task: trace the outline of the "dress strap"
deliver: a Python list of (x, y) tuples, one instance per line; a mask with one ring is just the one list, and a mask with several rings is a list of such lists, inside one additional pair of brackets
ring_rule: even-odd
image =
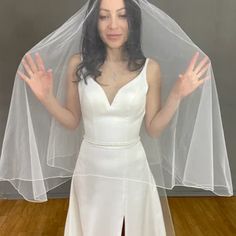
[(146, 89), (147, 92), (149, 85), (148, 87), (147, 76), (147, 66), (149, 59), (150, 58), (146, 58), (145, 65), (144, 63), (143, 74), (146, 87), (145, 85)]
[(144, 66), (144, 71), (146, 71), (147, 63), (148, 65), (149, 58), (146, 58)]

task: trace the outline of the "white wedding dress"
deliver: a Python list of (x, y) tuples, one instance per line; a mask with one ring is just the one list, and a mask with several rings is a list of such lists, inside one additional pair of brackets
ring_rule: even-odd
[(162, 210), (159, 195), (155, 186), (147, 184), (136, 180), (148, 180), (154, 183), (154, 179), (149, 168), (145, 152), (140, 139), (139, 133), (141, 124), (145, 113), (146, 95), (148, 87), (146, 77), (147, 59), (141, 72), (136, 77), (120, 88), (111, 104), (110, 104), (103, 88), (89, 76), (87, 86), (82, 80), (78, 86), (85, 133), (80, 149), (79, 154), (71, 184), (69, 204), (64, 233), (64, 236), (121, 236), (123, 217), (125, 218), (125, 236), (165, 236), (166, 232)]

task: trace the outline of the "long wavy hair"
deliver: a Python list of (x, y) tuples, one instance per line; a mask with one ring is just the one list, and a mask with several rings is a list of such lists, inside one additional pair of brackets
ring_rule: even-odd
[[(101, 75), (101, 71), (99, 71), (100, 66), (103, 64), (106, 58), (106, 45), (101, 39), (99, 34), (97, 25), (99, 16), (99, 9), (101, 0), (90, 0), (86, 14), (87, 17), (83, 25), (82, 32), (82, 46), (81, 44), (82, 52), (82, 61), (78, 66), (76, 70), (76, 76), (78, 80), (73, 82), (78, 82), (84, 78), (86, 85), (87, 83), (87, 76), (90, 76), (97, 81), (97, 77)], [(128, 71), (134, 71), (141, 70), (144, 65), (146, 59), (143, 54), (140, 41), (141, 41), (141, 12), (139, 6), (134, 1), (138, 2), (138, 0), (124, 0), (125, 5), (128, 24), (128, 39), (124, 44), (123, 51), (123, 55), (128, 61)], [(91, 10), (92, 6), (93, 8), (92, 12)], [(87, 16), (89, 12), (91, 13)]]

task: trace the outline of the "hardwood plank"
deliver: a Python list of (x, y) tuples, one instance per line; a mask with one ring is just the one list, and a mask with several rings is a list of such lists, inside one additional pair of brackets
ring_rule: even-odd
[[(230, 236), (236, 235), (236, 197), (224, 197), (212, 196), (210, 197), (169, 197), (168, 200), (176, 232), (176, 236), (220, 236), (224, 235)], [(69, 199), (49, 199), (48, 202), (42, 203), (33, 203), (22, 200), (0, 200), (0, 236), (63, 236), (66, 217), (69, 204)]]

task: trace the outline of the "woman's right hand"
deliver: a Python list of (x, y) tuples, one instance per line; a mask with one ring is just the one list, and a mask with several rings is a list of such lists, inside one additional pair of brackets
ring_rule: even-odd
[(35, 53), (35, 59), (36, 63), (35, 63), (30, 54), (26, 54), (25, 58), (22, 59), (22, 63), (26, 72), (26, 74), (25, 74), (18, 70), (17, 73), (20, 77), (23, 80), (27, 83), (35, 95), (41, 102), (45, 101), (50, 98), (53, 94), (53, 81), (52, 70), (50, 69), (46, 71), (45, 68), (44, 63), (39, 53)]

